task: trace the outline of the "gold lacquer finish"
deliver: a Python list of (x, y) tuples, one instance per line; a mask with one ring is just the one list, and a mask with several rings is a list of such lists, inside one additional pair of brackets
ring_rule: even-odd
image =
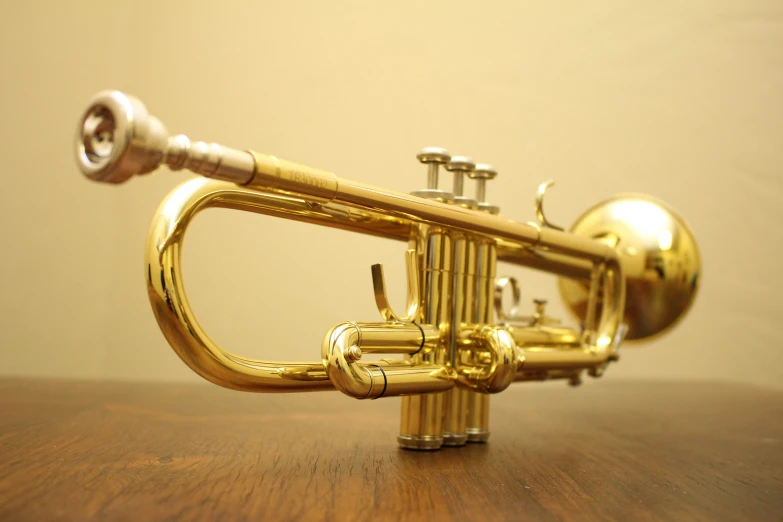
[[(147, 239), (144, 270), (152, 309), (167, 342), (190, 368), (211, 382), (231, 389), (261, 392), (337, 390), (360, 400), (403, 395), (399, 442), (402, 448), (429, 450), (488, 440), (490, 397), (517, 381), (563, 379), (577, 385), (584, 373), (598, 378), (613, 361), (624, 338), (643, 339), (667, 330), (688, 310), (694, 300), (701, 268), (697, 245), (685, 222), (664, 205), (644, 196), (620, 196), (591, 208), (568, 233), (546, 220), (542, 201), (551, 182), (541, 185), (534, 204), (538, 223), (515, 222), (499, 216), (500, 208), (486, 200), (487, 182), (498, 176), (494, 167), (430, 146), (416, 156), (427, 168), (427, 187), (408, 195), (347, 180), (332, 173), (252, 151), (243, 151), (169, 135), (162, 123), (150, 115), (140, 100), (114, 90), (97, 93), (80, 121), (76, 144), (77, 164), (90, 180), (116, 184), (166, 165), (173, 170), (185, 169), (205, 177), (184, 182), (165, 198), (154, 216)], [(405, 309), (394, 311), (388, 301), (383, 267), (371, 266), (372, 289), (381, 319), (377, 322), (344, 321), (324, 333), (319, 360), (288, 362), (252, 359), (235, 354), (216, 344), (200, 326), (186, 297), (181, 267), (182, 245), (189, 225), (200, 211), (216, 207), (257, 213), (406, 242), (407, 300)], [(559, 276), (561, 293), (581, 322), (576, 326), (563, 325), (547, 313), (545, 300), (537, 298), (525, 314), (516, 278), (495, 278), (498, 260), (546, 271)], [(438, 178), (441, 165), (454, 176), (451, 191), (440, 189)], [(365, 353), (393, 354), (398, 358), (366, 361)], [(475, 199), (464, 194), (466, 178), (475, 180)]]
[[(688, 310), (696, 297), (701, 273), (701, 260), (694, 236), (685, 222), (664, 204), (648, 196), (636, 195), (622, 195), (596, 205), (581, 216), (571, 229), (573, 233), (602, 241), (616, 249), (626, 281), (626, 303), (622, 318), (629, 329), (625, 340), (650, 338), (669, 330)], [(561, 279), (559, 285), (561, 295), (572, 312), (581, 319), (585, 317), (589, 303), (589, 286), (581, 281)]]

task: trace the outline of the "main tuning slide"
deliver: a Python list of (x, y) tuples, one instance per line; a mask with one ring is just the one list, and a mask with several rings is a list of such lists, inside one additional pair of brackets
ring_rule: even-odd
[[(701, 267), (697, 244), (686, 223), (665, 205), (645, 195), (617, 196), (593, 206), (567, 231), (548, 223), (542, 206), (548, 182), (540, 187), (535, 206), (537, 222), (521, 223), (500, 216), (500, 208), (487, 200), (488, 182), (498, 176), (495, 167), (430, 146), (415, 156), (427, 169), (427, 188), (406, 194), (349, 181), (332, 173), (263, 154), (172, 136), (138, 99), (114, 90), (97, 93), (81, 118), (76, 145), (77, 162), (82, 173), (93, 181), (117, 184), (167, 165), (173, 171), (184, 169), (203, 176), (181, 184), (164, 199), (153, 217), (145, 249), (145, 274), (152, 309), (163, 334), (176, 353), (194, 371), (211, 382), (232, 389), (259, 392), (292, 392), (336, 389), (359, 400), (403, 395), (399, 443), (402, 448), (430, 450), (489, 439), (489, 397), (515, 382), (560, 379), (578, 385), (584, 373), (598, 378), (616, 360), (621, 342), (651, 338), (671, 329), (690, 307), (697, 292)], [(252, 212), (402, 241), (407, 270), (406, 309), (394, 311), (388, 302), (382, 265), (371, 266), (372, 288), (380, 317), (373, 322), (344, 321), (326, 332), (321, 342), (320, 358), (304, 362), (276, 362), (236, 356), (215, 343), (200, 326), (186, 298), (181, 267), (182, 244), (189, 223), (201, 210), (216, 207)], [(536, 299), (525, 314), (517, 279), (496, 274), (498, 260), (558, 275), (560, 293), (577, 322), (569, 327), (546, 313), (546, 300)], [(440, 188), (441, 167), (453, 177), (450, 191)], [(388, 354), (390, 358), (370, 362), (362, 359), (368, 353)], [(475, 197), (466, 196), (465, 183), (475, 181)]]

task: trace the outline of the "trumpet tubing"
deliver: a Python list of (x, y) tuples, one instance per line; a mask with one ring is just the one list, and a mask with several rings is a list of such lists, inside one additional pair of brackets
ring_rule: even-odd
[[(347, 180), (328, 172), (251, 151), (242, 151), (170, 135), (136, 98), (114, 91), (104, 91), (95, 96), (81, 119), (76, 145), (77, 162), (84, 175), (95, 181), (117, 184), (165, 165), (174, 170), (185, 169), (205, 177), (185, 181), (163, 200), (153, 218), (146, 244), (145, 272), (150, 303), (162, 332), (179, 357), (198, 374), (215, 384), (238, 390), (262, 392), (287, 392), (337, 389), (358, 400), (403, 395), (399, 444), (404, 448), (430, 450), (489, 439), (489, 394), (501, 392), (515, 381), (561, 379), (577, 384), (584, 372), (596, 377), (615, 359), (624, 337), (647, 337), (668, 328), (687, 310), (696, 294), (700, 263), (694, 238), (683, 221), (664, 206), (641, 195), (612, 200), (630, 207), (602, 221), (593, 215), (604, 207), (594, 207), (588, 234), (563, 231), (547, 222), (542, 205), (547, 183), (541, 186), (536, 205), (537, 223), (519, 223), (500, 217), (498, 208), (486, 201), (487, 183), (498, 174), (492, 167), (436, 148), (423, 149), (417, 158), (427, 165), (428, 187), (408, 195)], [(196, 214), (212, 206), (252, 212), (407, 242), (406, 259), (408, 290), (405, 314), (396, 314), (387, 300), (382, 266), (372, 266), (372, 284), (382, 322), (342, 322), (329, 330), (322, 340), (320, 361), (290, 362), (258, 360), (236, 355), (216, 344), (200, 326), (185, 295), (180, 256), (186, 231)], [(577, 327), (557, 326), (557, 321), (547, 316), (544, 300), (536, 300), (533, 314), (520, 316), (520, 293), (515, 278), (496, 279), (497, 260), (561, 275), (561, 291), (581, 321)], [(661, 238), (668, 232), (667, 258), (677, 266), (673, 276), (659, 272), (657, 281), (640, 268), (662, 253), (649, 246), (650, 223), (632, 212), (634, 205), (658, 211)], [(454, 174), (453, 191), (439, 189), (439, 166)], [(365, 353), (395, 354), (398, 358), (369, 362), (361, 360)], [(464, 194), (465, 176), (476, 181), (476, 200)], [(645, 311), (638, 296), (658, 298), (653, 309)], [(503, 294), (511, 289), (512, 309), (503, 309)], [(629, 265), (635, 269), (633, 280), (625, 278)], [(674, 311), (657, 321), (661, 308)], [(628, 314), (627, 294), (633, 306)]]

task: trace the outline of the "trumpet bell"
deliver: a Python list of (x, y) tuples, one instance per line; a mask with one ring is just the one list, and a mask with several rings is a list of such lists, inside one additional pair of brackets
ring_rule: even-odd
[[(624, 318), (627, 329), (626, 340), (648, 339), (664, 333), (672, 327), (687, 313), (696, 296), (701, 275), (701, 260), (694, 236), (684, 220), (663, 203), (644, 195), (620, 195), (593, 206), (578, 219), (571, 229), (573, 233), (603, 241), (617, 249), (626, 281), (626, 300)], [(582, 321), (586, 317), (589, 294), (588, 282), (561, 278), (558, 286), (566, 307)]]

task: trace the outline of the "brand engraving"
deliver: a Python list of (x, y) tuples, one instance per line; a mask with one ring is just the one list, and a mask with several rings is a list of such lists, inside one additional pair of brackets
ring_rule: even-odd
[(293, 170), (293, 169), (289, 171), (289, 179), (295, 183), (321, 189), (326, 189), (328, 186), (328, 180), (323, 178), (311, 175), (301, 171)]

